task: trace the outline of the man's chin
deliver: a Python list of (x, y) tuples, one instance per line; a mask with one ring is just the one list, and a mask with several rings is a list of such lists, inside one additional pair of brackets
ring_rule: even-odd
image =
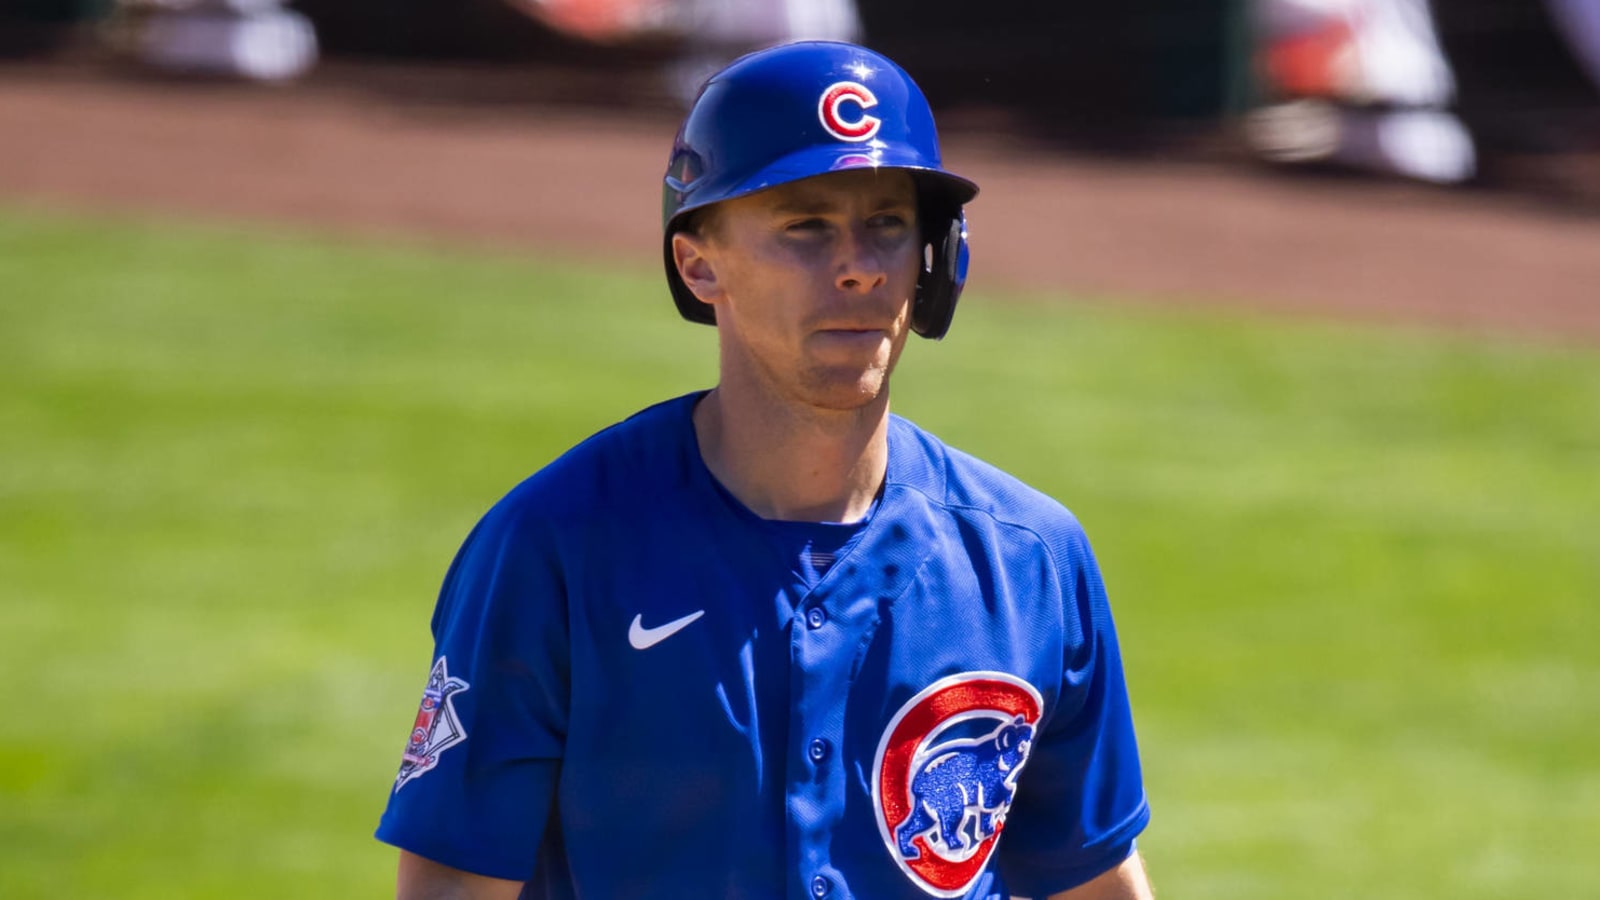
[(879, 368), (865, 371), (831, 371), (819, 373), (815, 377), (808, 379), (804, 389), (808, 402), (816, 408), (844, 412), (861, 410), (887, 398), (889, 384), (887, 374)]

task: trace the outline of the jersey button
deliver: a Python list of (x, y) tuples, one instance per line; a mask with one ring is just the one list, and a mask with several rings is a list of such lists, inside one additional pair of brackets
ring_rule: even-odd
[(809, 609), (806, 616), (807, 625), (812, 629), (817, 629), (823, 626), (827, 619), (827, 614), (820, 606), (814, 606)]
[(826, 760), (830, 746), (826, 740), (818, 738), (810, 742), (808, 749), (809, 757), (813, 763), (819, 764)]
[(828, 894), (831, 888), (831, 884), (828, 878), (818, 875), (813, 878), (811, 882), (811, 892), (814, 898), (823, 898)]

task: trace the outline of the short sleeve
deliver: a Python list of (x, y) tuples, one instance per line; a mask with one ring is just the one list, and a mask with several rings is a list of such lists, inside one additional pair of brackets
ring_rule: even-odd
[(420, 705), (376, 836), (381, 840), (440, 863), (477, 874), (514, 880), (530, 879), (553, 799), (568, 721), (569, 647), (565, 596), (556, 545), (545, 528), (519, 504), (515, 491), (486, 515), (469, 536), (448, 571), (433, 618), (434, 652)]
[(1135, 838), (1148, 822), (1149, 815), (1118, 641), (1099, 570), (1081, 530), (1076, 530), (1058, 554), (1065, 640), (1060, 694), (1027, 761), (999, 849), (1001, 869), (1013, 894), (1039, 898), (1075, 887), (1116, 866), (1132, 852)]

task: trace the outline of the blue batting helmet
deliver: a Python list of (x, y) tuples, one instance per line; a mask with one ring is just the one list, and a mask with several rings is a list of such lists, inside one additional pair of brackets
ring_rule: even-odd
[(882, 54), (848, 43), (813, 41), (786, 44), (748, 54), (711, 77), (701, 89), (676, 138), (664, 180), (663, 203), (665, 269), (674, 300), (684, 319), (707, 324), (715, 323), (713, 308), (694, 297), (678, 274), (671, 240), (693, 211), (718, 202), (817, 175), (853, 168), (895, 168), (909, 171), (917, 184), (920, 218), (927, 251), (912, 313), (912, 329), (925, 337), (940, 338), (947, 332), (966, 275), (968, 255), (963, 205), (977, 194), (976, 184), (943, 169), (932, 111), (920, 89), (906, 72)]

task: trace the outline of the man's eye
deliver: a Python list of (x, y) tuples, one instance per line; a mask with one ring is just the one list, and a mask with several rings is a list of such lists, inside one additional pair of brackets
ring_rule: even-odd
[(786, 226), (786, 230), (792, 233), (810, 233), (820, 231), (827, 227), (827, 223), (823, 220), (819, 218), (810, 218), (793, 222)]
[(908, 220), (904, 215), (896, 213), (884, 213), (872, 218), (869, 223), (875, 227), (893, 228), (894, 227), (902, 227), (908, 224)]

